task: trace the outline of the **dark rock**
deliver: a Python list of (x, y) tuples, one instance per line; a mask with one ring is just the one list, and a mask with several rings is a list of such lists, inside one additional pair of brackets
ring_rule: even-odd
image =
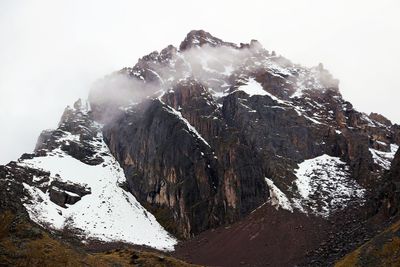
[(31, 159), (35, 157), (35, 155), (30, 153), (25, 153), (19, 158), (23, 160), (26, 159)]
[(66, 204), (72, 205), (79, 201), (84, 196), (91, 193), (90, 189), (89, 189), (77, 184), (69, 184), (55, 180), (50, 184), (49, 191), (50, 200), (56, 204), (62, 207), (67, 207)]
[(388, 126), (392, 126), (392, 122), (388, 119), (382, 115), (377, 113), (371, 113), (369, 116), (371, 119), (376, 121), (384, 125)]
[(66, 204), (74, 204), (80, 200), (81, 200), (81, 197), (77, 195), (73, 194), (74, 195), (67, 193), (69, 192), (63, 191), (61, 190), (56, 187), (51, 187), (49, 190), (49, 192), (50, 200), (56, 204), (62, 207), (67, 207)]

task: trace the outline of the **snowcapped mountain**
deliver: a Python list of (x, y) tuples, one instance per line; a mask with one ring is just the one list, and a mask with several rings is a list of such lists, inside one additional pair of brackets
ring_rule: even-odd
[[(278, 266), (311, 265), (329, 265), (371, 237), (380, 227), (371, 227), (371, 221), (383, 210), (382, 201), (396, 202), (383, 196), (388, 191), (386, 174), (400, 144), (400, 126), (375, 113), (368, 115), (358, 111), (340, 95), (339, 83), (321, 64), (310, 68), (299, 65), (264, 49), (258, 41), (238, 45), (221, 40), (204, 31), (191, 31), (178, 48), (170, 46), (141, 58), (136, 65), (122, 69), (96, 82), (91, 90), (87, 105), (79, 101), (65, 110), (57, 129), (43, 131), (33, 154), (25, 154), (18, 160), (2, 167), (1, 179), (9, 184), (4, 193), (16, 191), (22, 208), (27, 211), (31, 220), (46, 229), (55, 232), (68, 228), (83, 241), (123, 242), (168, 251), (175, 250), (174, 255), (201, 264), (229, 266), (264, 266), (268, 263)], [(286, 257), (281, 249), (269, 249), (268, 241), (277, 237), (281, 243), (291, 247), (292, 253)], [(223, 252), (216, 244), (230, 243)], [(4, 200), (2, 206), (12, 205)]]

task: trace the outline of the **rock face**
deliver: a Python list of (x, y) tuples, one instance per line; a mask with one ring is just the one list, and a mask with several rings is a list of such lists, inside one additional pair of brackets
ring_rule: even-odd
[[(107, 143), (123, 166), (128, 179), (129, 188), (141, 201), (146, 202), (158, 209), (166, 209), (166, 216), (175, 221), (178, 232), (186, 237), (214, 226), (231, 222), (248, 213), (266, 201), (267, 193), (264, 177), (259, 156), (248, 147), (240, 144), (240, 134), (230, 136), (223, 142), (216, 140), (212, 142), (212, 147), (183, 116), (179, 111), (159, 100), (155, 100), (145, 104), (145, 112), (134, 110), (121, 118), (113, 124), (106, 126), (104, 131)], [(211, 130), (210, 135), (214, 132), (218, 136), (224, 125), (212, 119), (199, 121), (204, 126), (197, 127)], [(200, 113), (209, 111), (214, 112), (206, 105), (203, 110), (195, 111)], [(189, 100), (196, 101), (196, 97), (192, 96)], [(174, 104), (185, 106), (182, 102)], [(143, 109), (142, 105), (134, 108)], [(194, 90), (200, 90), (200, 86)]]
[[(299, 163), (325, 154), (339, 158), (346, 163), (352, 180), (369, 190), (375, 188), (380, 182), (381, 173), (388, 168), (399, 143), (397, 126), (378, 114), (367, 115), (354, 110), (351, 104), (343, 99), (338, 88), (338, 83), (322, 65), (311, 68), (301, 67), (274, 53), (269, 53), (256, 41), (246, 44), (237, 45), (225, 42), (203, 31), (191, 31), (177, 49), (171, 46), (143, 57), (134, 67), (124, 69), (113, 76), (105, 79), (102, 86), (93, 89), (89, 98), (94, 117), (105, 123), (103, 130), (106, 143), (123, 168), (128, 181), (129, 190), (138, 198), (140, 202), (151, 210), (167, 229), (185, 238), (210, 228), (236, 221), (248, 214), (267, 200), (270, 194), (264, 178), (269, 177), (289, 199), (298, 196), (295, 171)], [(147, 98), (136, 97), (120, 102), (97, 101), (108, 95), (120, 94), (118, 86), (106, 86), (121, 76), (131, 83), (130, 90), (149, 94)], [(112, 120), (103, 119), (112, 116)]]

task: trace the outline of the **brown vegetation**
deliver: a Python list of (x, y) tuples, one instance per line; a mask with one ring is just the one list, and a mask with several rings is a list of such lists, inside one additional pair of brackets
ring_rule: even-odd
[(95, 253), (87, 253), (83, 247), (71, 246), (39, 228), (34, 225), (25, 219), (19, 218), (10, 212), (5, 212), (0, 215), (0, 266), (38, 266), (42, 267), (51, 266), (100, 266), (140, 266), (179, 267), (194, 266), (168, 256), (153, 252), (139, 251), (132, 249), (115, 249), (110, 251)]

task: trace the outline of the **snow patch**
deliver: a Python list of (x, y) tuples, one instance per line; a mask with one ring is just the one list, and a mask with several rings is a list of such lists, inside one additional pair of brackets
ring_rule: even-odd
[(352, 200), (358, 200), (363, 201), (365, 190), (355, 181), (351, 178), (348, 166), (339, 158), (326, 155), (323, 155), (312, 159), (306, 160), (298, 165), (299, 167), (294, 174), (298, 177), (294, 184), (297, 189), (298, 196), (294, 200), (302, 209), (323, 217), (327, 217), (332, 213), (343, 208)]
[(273, 181), (267, 178), (265, 178), (267, 184), (269, 188), (270, 198), (270, 202), (278, 211), (280, 207), (281, 208), (288, 211), (293, 212), (293, 208), (287, 196), (275, 185)]
[(370, 148), (369, 149), (370, 152), (374, 161), (374, 163), (382, 167), (383, 169), (388, 170), (389, 170), (391, 166), (391, 162), (392, 162), (398, 149), (399, 149), (399, 146), (395, 144), (391, 144), (390, 147), (390, 152), (385, 152)]
[[(247, 84), (243, 85), (238, 88), (238, 90), (243, 91), (249, 95), (249, 96), (258, 95), (271, 95), (266, 91), (264, 90), (260, 83), (255, 80), (254, 78), (250, 78)], [(276, 98), (275, 96), (272, 97)]]

